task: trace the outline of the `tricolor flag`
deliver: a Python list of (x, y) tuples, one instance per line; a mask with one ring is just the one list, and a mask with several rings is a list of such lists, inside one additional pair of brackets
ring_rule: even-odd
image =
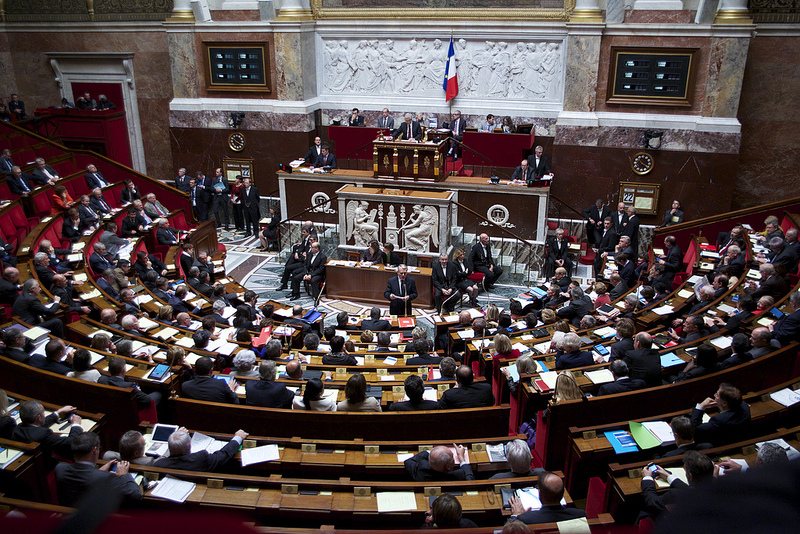
[(454, 44), (452, 34), (451, 37), (446, 65), (445, 76), (443, 84), (443, 89), (446, 94), (446, 103), (458, 95), (458, 84), (455, 60), (454, 57)]

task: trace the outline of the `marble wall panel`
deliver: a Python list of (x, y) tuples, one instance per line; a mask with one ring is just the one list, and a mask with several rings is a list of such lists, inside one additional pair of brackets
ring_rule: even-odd
[(601, 43), (601, 36), (577, 35), (572, 35), (568, 42), (568, 46), (564, 100), (564, 110), (568, 111), (591, 112), (595, 111), (597, 95), (598, 65), (598, 59), (600, 55)]
[[(313, 114), (296, 114), (247, 111), (245, 115), (245, 119), (237, 130), (243, 131), (277, 131), (301, 133), (305, 133), (314, 129), (314, 119)], [(171, 110), (169, 114), (171, 126), (175, 128), (198, 128), (231, 130), (229, 124), (230, 110), (213, 110), (193, 111)]]
[(198, 63), (201, 59), (196, 50), (193, 36), (189, 33), (167, 33), (170, 52), (169, 57), (173, 83), (173, 95), (177, 98), (197, 98), (200, 94), (201, 81), (198, 76)]
[(628, 10), (625, 19), (625, 23), (642, 23), (665, 24), (690, 24), (694, 22), (695, 11), (689, 10)]
[(734, 209), (743, 208), (796, 196), (800, 190), (800, 175), (796, 172), (800, 167), (800, 113), (796, 104), (800, 88), (800, 37), (781, 37), (757, 36), (750, 42), (739, 108), (739, 118), (742, 124), (742, 148), (740, 156), (740, 166), (734, 191), (733, 204)]
[[(708, 77), (710, 49), (711, 43), (709, 38), (688, 36), (681, 37), (625, 36), (612, 35), (603, 37), (598, 61), (599, 69), (597, 80), (596, 111), (640, 113), (659, 113), (673, 115), (702, 115)], [(652, 47), (677, 48), (698, 48), (700, 51), (695, 80), (695, 87), (693, 95), (693, 103), (691, 107), (669, 107), (663, 106), (606, 104), (610, 68), (611, 47)]]
[(279, 100), (303, 100), (303, 67), (301, 37), (298, 33), (276, 33), (274, 36), (277, 77), (273, 82), (273, 86)]
[(742, 82), (750, 39), (746, 38), (713, 38), (711, 42), (708, 80), (703, 108), (703, 115), (713, 117), (735, 117), (738, 109)]
[[(644, 128), (608, 127), (591, 128), (570, 126), (558, 126), (556, 130), (556, 145), (571, 145), (575, 146), (642, 149), (642, 137)], [(741, 141), (741, 134), (735, 133), (702, 132), (690, 130), (666, 130), (659, 150), (666, 151), (693, 151), (707, 153), (738, 154)]]
[(16, 75), (12, 56), (9, 46), (9, 34), (2, 32), (0, 35), (0, 72), (4, 73), (0, 80), (0, 93), (4, 103), (10, 99), (9, 95), (17, 90)]

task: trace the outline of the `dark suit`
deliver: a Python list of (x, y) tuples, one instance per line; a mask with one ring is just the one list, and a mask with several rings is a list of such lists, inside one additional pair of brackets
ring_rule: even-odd
[(321, 252), (317, 253), (316, 257), (309, 251), (307, 254), (303, 269), (294, 275), (292, 283), (292, 296), (300, 296), (300, 291), (299, 287), (305, 275), (311, 275), (310, 285), (313, 298), (316, 299), (320, 291), (319, 282), (324, 281), (325, 271), (325, 264), (328, 258)]
[(106, 484), (105, 487), (131, 501), (139, 501), (143, 498), (139, 485), (135, 482), (133, 474), (129, 473), (121, 476), (97, 469), (94, 465), (86, 462), (76, 462), (71, 464), (61, 463), (55, 467), (56, 486), (60, 506), (74, 506), (91, 487), (97, 484)]
[(85, 180), (86, 184), (90, 191), (96, 188), (102, 188), (111, 184), (103, 177), (102, 173), (91, 173), (87, 172), (85, 176)]
[(11, 347), (13, 348), (5, 347), (1, 353), (6, 357), (22, 363), (28, 363), (30, 359), (30, 354), (26, 350), (19, 348)]
[(242, 203), (246, 234), (250, 234), (252, 225), (252, 235), (258, 235), (258, 225), (260, 217), (259, 205), (260, 199), (260, 194), (258, 188), (252, 184), (248, 192), (243, 186), (241, 191)]
[(527, 158), (529, 167), (532, 169), (534, 177), (539, 178), (552, 172), (549, 166), (548, 158), (546, 156), (542, 155), (539, 159), (538, 165), (537, 166), (536, 157), (534, 153)]
[(545, 274), (545, 278), (550, 278), (554, 275), (556, 267), (555, 260), (563, 260), (563, 266), (567, 271), (567, 276), (571, 276), (573, 264), (569, 256), (569, 242), (567, 238), (563, 237), (559, 240), (555, 235), (547, 239), (546, 247), (547, 255)]
[(90, 268), (91, 267), (95, 274), (101, 275), (106, 269), (113, 268), (113, 266), (107, 259), (96, 252), (93, 252), (89, 259)]
[(751, 292), (747, 288), (745, 291), (750, 293), (754, 300), (757, 300), (766, 295), (772, 296), (776, 302), (783, 298), (789, 290), (789, 288), (783, 277), (774, 274), (763, 280), (758, 288)]
[(51, 293), (55, 296), (61, 297), (60, 304), (66, 305), (68, 310), (73, 312), (82, 313), (82, 304), (77, 298), (77, 294), (74, 289), (74, 288), (69, 285), (65, 287), (55, 287), (51, 288)]
[(207, 212), (205, 200), (205, 192), (199, 187), (195, 186), (194, 188), (190, 188), (186, 191), (189, 193), (190, 201), (193, 210), (193, 214), (196, 220), (201, 222), (207, 220)]
[(632, 391), (645, 388), (646, 386), (645, 382), (640, 379), (634, 379), (627, 377), (623, 377), (611, 383), (603, 384), (599, 390), (598, 395), (607, 395)]
[[(741, 278), (745, 270), (746, 266), (746, 256), (742, 253), (728, 263), (731, 270), (731, 274), (737, 278)], [(723, 264), (724, 263), (720, 263), (720, 269)]]
[(511, 177), (511, 180), (521, 180), (527, 182), (533, 180), (533, 170), (529, 165), (524, 171), (521, 166), (517, 166), (514, 172)]
[(13, 284), (4, 278), (0, 278), (0, 303), (6, 304), (13, 305), (20, 293), (20, 286)]
[(186, 382), (182, 385), (182, 395), (187, 398), (222, 403), (239, 404), (238, 396), (230, 388), (226, 382), (209, 376), (199, 376), (194, 379)]
[(587, 351), (577, 350), (572, 352), (566, 353), (559, 351), (556, 355), (555, 368), (558, 370), (592, 365), (594, 361), (592, 354)]
[(400, 138), (402, 140), (416, 139), (420, 139), (422, 135), (421, 127), (418, 122), (412, 121), (410, 128), (410, 136), (409, 133), (409, 125), (405, 121), (392, 133), (392, 137), (396, 139)]
[(54, 302), (46, 307), (34, 296), (23, 292), (18, 297), (14, 303), (12, 309), (12, 315), (17, 316), (24, 322), (33, 325), (38, 325), (49, 330), (58, 337), (63, 337), (63, 323), (58, 319), (53, 319), (42, 321), (39, 317), (48, 317), (53, 315), (59, 310), (59, 304)]
[(635, 263), (631, 257), (625, 264), (621, 266), (618, 263), (618, 273), (622, 279), (625, 284), (629, 287), (633, 287), (636, 283), (635, 270)]
[(613, 302), (625, 294), (631, 289), (625, 281), (620, 281), (609, 293), (609, 297)]
[(189, 253), (181, 252), (179, 257), (179, 261), (182, 271), (183, 269), (183, 274), (184, 278), (188, 278), (190, 268), (193, 266), (195, 260), (193, 256)]
[(674, 215), (672, 213), (672, 208), (666, 211), (662, 225), (663, 226), (667, 226), (683, 222), (684, 214), (683, 210), (677, 209)]
[(462, 116), (457, 119), (453, 120), (453, 123), (449, 126), (452, 132), (452, 137), (454, 141), (450, 141), (450, 145), (447, 156), (451, 155), (456, 158), (460, 150), (459, 145), (455, 141), (461, 142), (466, 128), (466, 121)]
[(407, 360), (406, 365), (420, 366), (424, 366), (437, 365), (441, 362), (442, 358), (437, 356), (429, 353), (421, 356), (416, 356)]
[(266, 380), (248, 380), (245, 385), (246, 391), (246, 404), (254, 406), (291, 409), (294, 396), (292, 392), (287, 389), (285, 384), (278, 382)]
[(357, 363), (355, 356), (343, 352), (335, 353), (331, 352), (323, 356), (322, 363), (324, 365), (338, 365), (342, 366), (349, 365), (356, 365)]
[[(390, 314), (395, 315), (412, 315), (412, 301), (417, 298), (417, 291), (414, 279), (407, 275), (402, 288), (398, 277), (393, 277), (388, 280), (384, 294), (384, 298), (390, 301)], [(389, 300), (392, 294), (398, 297), (407, 296), (410, 298), (406, 301), (398, 299)]]
[(695, 440), (699, 442), (708, 442), (718, 446), (739, 441), (747, 437), (746, 432), (750, 422), (750, 407), (746, 402), (742, 401), (740, 406), (735, 409), (725, 411), (711, 417), (707, 423), (702, 423), (703, 411), (696, 408), (693, 409), (691, 418), (695, 429)]
[(793, 248), (791, 247), (785, 246), (783, 250), (776, 254), (770, 254), (769, 262), (776, 266), (782, 266), (785, 270), (786, 273), (796, 274), (798, 269), (798, 258)]
[(354, 119), (351, 114), (348, 118), (346, 122), (347, 122), (348, 126), (353, 126), (362, 127), (365, 125), (363, 116), (359, 114)]
[(188, 304), (173, 295), (167, 303), (173, 307), (174, 315), (177, 316), (177, 314), (184, 312), (189, 313), (195, 313), (200, 310), (196, 307), (191, 309)]
[[(586, 219), (587, 236), (590, 243), (599, 243), (603, 232), (603, 221), (605, 217), (610, 215), (610, 209), (607, 205), (603, 205), (599, 211), (596, 204), (583, 210), (582, 213)], [(593, 225), (590, 221), (590, 219), (595, 221)]]
[(322, 167), (329, 166), (333, 169), (337, 168), (336, 160), (335, 155), (330, 153), (326, 155), (320, 154), (315, 161), (313, 165), (315, 167)]
[(180, 231), (174, 228), (170, 227), (165, 228), (160, 226), (156, 232), (157, 242), (161, 245), (176, 245), (179, 240)]
[(389, 406), (388, 411), (414, 411), (435, 410), (439, 410), (439, 402), (422, 399), (419, 404), (414, 404), (410, 401), (398, 402), (394, 402)]
[(363, 331), (369, 330), (374, 332), (381, 331), (386, 331), (391, 329), (391, 324), (389, 321), (382, 319), (373, 320), (371, 319), (365, 319), (361, 321), (360, 329)]
[(659, 495), (656, 490), (656, 483), (652, 480), (642, 480), (641, 485), (644, 502), (644, 511), (656, 521), (660, 516), (668, 512), (667, 506), (674, 504), (677, 496), (691, 488), (680, 479), (674, 479), (670, 486), (670, 490)]
[(618, 359), (624, 359), (628, 352), (634, 350), (634, 339), (631, 337), (627, 337), (619, 340), (612, 344), (610, 348), (610, 361)]
[(104, 198), (99, 198), (92, 196), (90, 199), (90, 205), (95, 211), (104, 215), (110, 213), (113, 208), (112, 208)]
[(783, 316), (775, 325), (773, 331), (773, 337), (783, 345), (786, 345), (794, 341), (800, 340), (800, 309), (791, 314)]
[(649, 388), (661, 385), (661, 363), (660, 356), (657, 350), (652, 349), (629, 350), (623, 359), (628, 366), (630, 378), (643, 380)]
[(140, 225), (143, 229), (147, 225), (146, 221), (139, 214), (133, 219), (127, 216), (122, 219), (120, 226), (120, 232), (123, 237), (139, 237), (144, 232), (139, 230)]
[(532, 510), (524, 513), (516, 518), (526, 524), (534, 524), (551, 523), (586, 517), (585, 511), (575, 508), (570, 508), (559, 505), (544, 505), (538, 510)]
[(625, 228), (624, 224), (628, 222), (628, 217), (627, 213), (620, 214), (619, 210), (610, 214), (612, 221), (612, 227), (618, 235), (625, 235), (624, 232)]
[(35, 186), (31, 182), (31, 177), (25, 173), (22, 173), (18, 179), (12, 175), (8, 176), (6, 181), (12, 193), (20, 196), (28, 192), (32, 191)]
[[(50, 179), (42, 170), (37, 168), (32, 171), (31, 175), (34, 182), (40, 185), (44, 185), (48, 183)], [(58, 176), (57, 172), (53, 168), (46, 164), (45, 165), (45, 169), (54, 179)]]
[(741, 250), (743, 255), (746, 250), (744, 238), (740, 236), (732, 240), (730, 232), (720, 232), (717, 239), (716, 248), (720, 255), (724, 254), (726, 250), (729, 246), (734, 244), (738, 246)]
[[(628, 217), (627, 225), (625, 226), (620, 234), (630, 237), (631, 241), (631, 246), (636, 254), (638, 254), (639, 242), (639, 230), (640, 222), (638, 216), (636, 214)], [(635, 255), (629, 259), (634, 261), (637, 259)]]
[(447, 473), (443, 473), (434, 470), (430, 467), (429, 458), (429, 451), (423, 451), (404, 461), (404, 465), (413, 480), (420, 482), (425, 481), (442, 481), (465, 480), (476, 480), (469, 464), (463, 466), (452, 470)]
[(394, 129), (394, 118), (391, 116), (385, 116), (381, 115), (378, 119), (377, 124), (378, 128), (387, 129), (391, 130)]
[(604, 260), (601, 256), (603, 252), (614, 253), (616, 245), (619, 237), (612, 227), (607, 230), (604, 228), (600, 232), (600, 238), (598, 244), (598, 249), (595, 261), (595, 274), (598, 275), (603, 266)]
[(130, 188), (126, 187), (123, 188), (120, 193), (120, 200), (123, 204), (132, 202), (135, 200), (141, 200), (141, 195), (136, 185), (132, 190)]
[(321, 155), (321, 146), (313, 145), (309, 149), (304, 158), (305, 162), (310, 165), (314, 164), (319, 156)]
[(12, 440), (25, 443), (38, 442), (41, 446), (44, 453), (54, 453), (63, 458), (68, 459), (72, 458), (71, 444), (74, 437), (82, 432), (81, 426), (72, 426), (68, 435), (64, 436), (56, 435), (49, 427), (58, 421), (59, 417), (54, 413), (52, 413), (45, 418), (43, 426), (37, 426), (25, 424), (18, 425), (14, 430), (12, 434)]
[(221, 467), (231, 459), (239, 449), (240, 445), (238, 439), (233, 439), (221, 449), (211, 454), (204, 450), (189, 454), (178, 456), (163, 457), (156, 460), (153, 465), (162, 468), (177, 469), (189, 471), (212, 472)]
[(557, 311), (557, 316), (563, 318), (570, 320), (571, 324), (576, 327), (580, 327), (580, 322), (582, 318), (593, 310), (594, 306), (589, 296), (584, 294), (580, 299), (571, 299), (569, 304)]
[(82, 204), (78, 204), (78, 208), (81, 224), (83, 226), (89, 227), (98, 225), (100, 219), (100, 215), (96, 212), (89, 206), (86, 206)]
[(664, 273), (665, 281), (668, 280), (668, 288), (674, 279), (675, 275), (680, 269), (682, 265), (682, 250), (675, 244), (665, 253)]
[(484, 382), (480, 383), (474, 382), (468, 386), (463, 386), (446, 390), (438, 402), (441, 409), (455, 409), (464, 408), (485, 407), (494, 405), (495, 398), (492, 392), (492, 388), (490, 384)]
[(98, 379), (98, 383), (105, 385), (126, 389), (134, 389), (137, 403), (140, 408), (145, 408), (149, 406), (152, 400), (155, 400), (156, 404), (158, 404), (162, 397), (161, 393), (157, 391), (149, 394), (144, 393), (135, 383), (125, 381), (123, 378), (116, 376), (111, 376), (103, 375)]
[(61, 375), (65, 375), (71, 371), (72, 369), (66, 365), (56, 361), (48, 359), (44, 356), (39, 354), (35, 354), (30, 357), (28, 364), (35, 368)]
[(50, 288), (52, 285), (53, 279), (56, 273), (51, 269), (42, 265), (36, 265), (34, 269), (36, 276), (40, 282), (43, 288)]
[(445, 309), (452, 311), (456, 304), (460, 302), (460, 298), (457, 295), (459, 292), (456, 286), (458, 269), (454, 262), (448, 262), (446, 268), (442, 267), (441, 263), (436, 262), (432, 270), (432, 282), (434, 289), (434, 297), (436, 310), (441, 314), (444, 297), (442, 290), (451, 289), (455, 291), (448, 296), (448, 300)]
[(188, 193), (189, 191), (189, 183), (190, 177), (184, 174), (183, 176), (176, 176), (174, 180), (175, 186), (178, 190)]
[(77, 228), (73, 223), (71, 219), (65, 219), (62, 228), (62, 239), (69, 240), (71, 243), (75, 243), (81, 239), (83, 235), (82, 232), (82, 224), (83, 223), (79, 222)]
[[(479, 272), (484, 274), (484, 287), (487, 289), (492, 289), (496, 280), (503, 274), (503, 269), (493, 261), (491, 247), (491, 242), (487, 244), (485, 249), (480, 241), (474, 244), (470, 252), (468, 260), (475, 272)], [(493, 271), (489, 270), (493, 265)]]

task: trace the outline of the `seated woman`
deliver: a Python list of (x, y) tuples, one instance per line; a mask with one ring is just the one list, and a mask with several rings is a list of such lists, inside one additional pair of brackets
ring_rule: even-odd
[(295, 396), (292, 408), (298, 410), (325, 411), (337, 411), (337, 404), (332, 399), (323, 397), (324, 391), (324, 383), (319, 378), (312, 378), (307, 381), (303, 396)]
[(597, 295), (594, 304), (594, 309), (597, 309), (611, 302), (610, 297), (607, 292), (607, 288), (606, 284), (601, 282), (594, 283), (594, 291)]
[(506, 360), (517, 359), (520, 357), (520, 350), (512, 348), (512, 344), (508, 336), (504, 334), (498, 334), (494, 336), (494, 344), (495, 354), (492, 359), (498, 358)]
[(191, 364), (185, 361), (185, 348), (175, 345), (171, 345), (167, 347), (166, 355), (166, 363), (169, 365), (173, 372), (180, 374), (183, 380), (190, 380), (195, 378), (196, 374)]
[(369, 264), (382, 264), (384, 260), (384, 257), (379, 244), (376, 240), (372, 240), (369, 244), (368, 248), (361, 253), (360, 260), (362, 263)]
[(443, 493), (436, 498), (431, 505), (430, 514), (426, 518), (426, 522), (425, 527), (441, 528), (445, 529), (468, 528), (474, 528), (478, 525), (471, 520), (462, 517), (462, 506), (458, 499), (449, 493)]
[(53, 193), (51, 201), (52, 206), (51, 211), (51, 215), (56, 215), (63, 214), (76, 203), (71, 197), (65, 186), (61, 185), (58, 185), (53, 188)]
[(248, 377), (260, 377), (258, 370), (253, 367), (256, 361), (256, 354), (251, 350), (240, 350), (233, 359), (233, 363), (234, 369), (229, 373), (231, 376)]
[(78, 349), (73, 356), (73, 371), (68, 372), (66, 376), (89, 382), (97, 382), (101, 375), (99, 371), (95, 369), (91, 366), (91, 356), (88, 350), (84, 349)]
[(503, 133), (516, 133), (516, 127), (513, 122), (510, 116), (506, 116), (502, 118), (502, 127)]
[(111, 337), (105, 333), (98, 333), (92, 337), (90, 348), (97, 350), (114, 354), (116, 353), (116, 347), (112, 341)]
[(259, 239), (262, 251), (265, 252), (271, 250), (274, 242), (274, 250), (279, 250), (278, 237), (278, 225), (281, 219), (275, 213), (275, 208), (270, 206), (268, 220), (267, 224), (259, 235)]
[(169, 326), (174, 326), (174, 320), (173, 313), (174, 315), (174, 310), (172, 306), (168, 304), (160, 306), (156, 319), (159, 322)]
[(381, 412), (381, 407), (376, 398), (366, 396), (367, 384), (363, 374), (355, 374), (350, 376), (345, 386), (345, 392), (346, 400), (339, 402), (336, 407), (336, 411), (345, 411), (354, 412), (358, 411), (365, 412)]
[(124, 339), (118, 342), (117, 347), (117, 355), (126, 357), (139, 359), (147, 361), (152, 363), (153, 359), (149, 352), (144, 350), (139, 352), (134, 355), (133, 352), (133, 345), (131, 340)]
[[(519, 375), (529, 375), (537, 372), (537, 367), (536, 363), (528, 353), (517, 358), (516, 365)], [(501, 369), (501, 371), (506, 378), (508, 385), (509, 391), (513, 394), (518, 386), (517, 382), (514, 379), (508, 368), (510, 366), (506, 366)], [(525, 378), (520, 380), (526, 383), (530, 383), (530, 378)]]
[(495, 328), (498, 326), (499, 316), (500, 315), (499, 308), (494, 304), (489, 303), (487, 306), (485, 312), (485, 318), (487, 326), (491, 328)]
[(709, 343), (703, 343), (697, 347), (696, 354), (692, 359), (676, 377), (671, 381), (674, 383), (700, 377), (717, 371), (719, 367), (717, 349)]

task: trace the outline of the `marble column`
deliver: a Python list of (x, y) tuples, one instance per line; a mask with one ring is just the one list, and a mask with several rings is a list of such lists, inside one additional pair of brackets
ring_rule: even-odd
[(750, 37), (715, 37), (711, 41), (709, 65), (709, 69), (703, 106), (703, 116), (712, 117), (737, 118), (739, 103), (750, 41)]
[(168, 22), (194, 22), (195, 20), (191, 5), (191, 0), (174, 0), (173, 5), (172, 16), (166, 20)]
[(603, 25), (574, 25), (569, 22), (568, 27), (566, 73), (563, 110), (567, 111), (593, 113), (596, 106), (596, 102), (601, 36)]
[(304, 101), (317, 96), (315, 79), (316, 65), (316, 54), (313, 22), (280, 22), (276, 20), (273, 24), (275, 29), (274, 38), (276, 69), (278, 76), (274, 84), (279, 100), (285, 100)]
[(716, 24), (732, 24), (737, 25), (754, 23), (751, 17), (747, 6), (748, 0), (720, 0), (719, 7), (714, 22)]
[(199, 81), (197, 75), (197, 56), (195, 51), (193, 25), (189, 24), (181, 25), (167, 27), (167, 36), (169, 48), (169, 54), (173, 88), (173, 94), (175, 98), (199, 98)]
[(598, 0), (576, 0), (575, 8), (570, 18), (570, 22), (577, 23), (602, 23), (603, 21), (601, 11), (599, 7)]

